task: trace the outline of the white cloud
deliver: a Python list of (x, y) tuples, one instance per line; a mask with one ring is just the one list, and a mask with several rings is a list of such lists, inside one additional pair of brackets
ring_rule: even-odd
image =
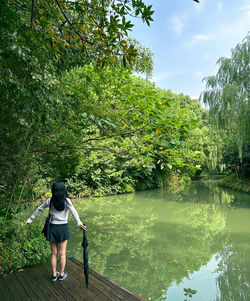
[(159, 73), (155, 75), (154, 74), (151, 80), (153, 82), (158, 82), (167, 78), (183, 75), (187, 74), (187, 70), (178, 70), (174, 71), (171, 71), (167, 72)]
[(248, 4), (247, 4), (239, 9), (241, 9), (241, 10), (245, 12), (246, 15), (250, 16), (250, 3)]
[(210, 41), (210, 40), (214, 39), (214, 36), (211, 34), (198, 34), (192, 37), (194, 38), (191, 38), (187, 43), (187, 45), (191, 47), (192, 47), (202, 42)]
[(198, 42), (203, 41), (207, 41), (212, 39), (212, 35), (208, 34), (208, 35), (203, 34), (199, 34), (199, 35), (194, 36), (194, 40)]
[(247, 4), (245, 5), (240, 8), (242, 10), (249, 11), (250, 9), (250, 4)]
[(197, 71), (193, 73), (195, 74), (194, 75), (197, 77), (204, 77), (205, 75), (206, 74), (202, 71)]
[(186, 15), (182, 14), (178, 15), (176, 15), (171, 18), (170, 21), (170, 26), (171, 28), (177, 35), (181, 35), (183, 31), (184, 26), (184, 22), (186, 18)]
[[(228, 50), (228, 55), (230, 55), (230, 48), (235, 47), (237, 43), (241, 42), (244, 37), (246, 36), (249, 31), (250, 27), (250, 2), (249, 4), (239, 9), (243, 11), (238, 18), (231, 23), (223, 23), (219, 24), (214, 28), (214, 32), (206, 33), (202, 33), (194, 35), (190, 40), (186, 42), (186, 45), (191, 48), (201, 43), (207, 42), (212, 40), (217, 43), (217, 46), (223, 44)], [(207, 53), (203, 53), (203, 58), (209, 59), (209, 55)]]

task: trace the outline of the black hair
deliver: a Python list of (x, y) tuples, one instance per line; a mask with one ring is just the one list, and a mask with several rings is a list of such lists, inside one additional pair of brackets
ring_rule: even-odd
[(66, 198), (68, 197), (65, 185), (63, 182), (55, 182), (52, 187), (52, 196), (51, 201), (54, 206), (56, 210), (61, 211), (62, 211), (65, 209), (66, 203)]

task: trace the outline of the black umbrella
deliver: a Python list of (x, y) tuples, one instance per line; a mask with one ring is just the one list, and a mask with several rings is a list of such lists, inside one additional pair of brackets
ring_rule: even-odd
[(88, 288), (89, 269), (88, 256), (88, 252), (87, 248), (88, 244), (86, 233), (86, 230), (83, 230), (83, 240), (82, 244), (83, 250), (83, 256), (84, 270), (86, 286)]

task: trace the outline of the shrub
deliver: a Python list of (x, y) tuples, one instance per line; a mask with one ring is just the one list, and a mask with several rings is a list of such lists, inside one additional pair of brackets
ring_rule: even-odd
[(1, 252), (0, 257), (0, 273), (4, 272), (20, 269), (25, 266), (31, 265), (46, 261), (49, 259), (50, 252), (50, 248), (48, 243), (41, 232), (41, 225), (37, 224), (37, 223), (24, 226), (24, 223), (17, 220), (9, 221), (1, 226), (0, 239), (0, 248)]

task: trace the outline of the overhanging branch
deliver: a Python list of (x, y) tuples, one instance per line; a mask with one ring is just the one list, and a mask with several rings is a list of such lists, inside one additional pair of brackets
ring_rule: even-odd
[(61, 6), (59, 2), (57, 1), (59, 0), (55, 0), (59, 9), (64, 17), (67, 23), (68, 23), (71, 28), (75, 33), (81, 40), (82, 41), (87, 43), (91, 45), (91, 46), (95, 46), (95, 44), (89, 41), (78, 31), (77, 31), (71, 22), (68, 18)]

